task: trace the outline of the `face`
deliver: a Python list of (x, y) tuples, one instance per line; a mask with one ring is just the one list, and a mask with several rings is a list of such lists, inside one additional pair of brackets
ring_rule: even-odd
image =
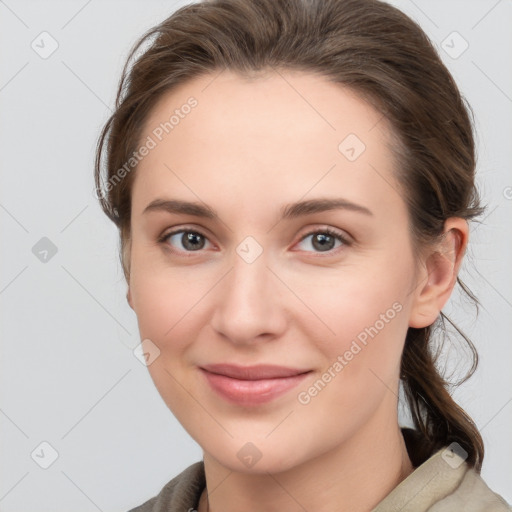
[[(286, 470), (350, 442), (368, 424), (378, 429), (396, 423), (399, 362), (418, 287), (406, 206), (394, 177), (395, 166), (390, 149), (390, 128), (380, 114), (350, 91), (315, 75), (296, 72), (273, 73), (250, 80), (228, 71), (194, 79), (163, 97), (147, 120), (142, 140), (152, 146), (137, 168), (132, 195), (129, 301), (137, 315), (141, 340), (150, 340), (150, 374), (162, 398), (187, 431), (209, 455), (231, 470), (259, 472)], [(281, 367), (242, 372), (256, 365), (277, 365)], [(173, 126), (165, 125), (174, 112)], [(210, 365), (235, 365), (231, 368)]]

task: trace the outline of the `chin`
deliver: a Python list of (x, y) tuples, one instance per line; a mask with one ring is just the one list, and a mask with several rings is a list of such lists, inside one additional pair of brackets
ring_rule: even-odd
[[(216, 445), (213, 451), (204, 450), (207, 454), (206, 459), (213, 458), (222, 466), (234, 472), (248, 474), (274, 474), (290, 470), (305, 461), (306, 458), (301, 458), (297, 452), (296, 448), (292, 446), (286, 448), (282, 443), (279, 448), (268, 443), (246, 442), (240, 446), (230, 446), (219, 452), (219, 445)], [(227, 457), (227, 453), (234, 453), (234, 457)]]

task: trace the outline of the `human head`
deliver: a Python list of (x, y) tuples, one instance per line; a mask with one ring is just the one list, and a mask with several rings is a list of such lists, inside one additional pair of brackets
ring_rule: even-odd
[[(149, 117), (166, 94), (201, 76), (225, 70), (256, 80), (273, 71), (297, 71), (323, 77), (355, 93), (375, 109), (390, 126), (389, 146), (396, 163), (396, 183), (408, 208), (412, 245), (416, 256), (438, 241), (449, 218), (471, 219), (482, 212), (474, 184), (475, 152), (471, 124), (466, 105), (456, 85), (423, 31), (399, 10), (385, 3), (370, 0), (324, 1), (259, 1), (226, 0), (192, 4), (184, 7), (144, 35), (133, 49), (123, 72), (114, 113), (105, 126), (99, 141), (96, 163), (96, 186), (108, 193), (98, 196), (104, 211), (120, 230), (122, 263), (127, 282), (130, 278), (131, 198), (137, 166), (119, 173), (144, 141), (141, 137)], [(409, 327), (405, 340), (400, 373), (415, 425), (425, 437), (426, 452), (456, 440), (468, 453), (467, 462), (479, 469), (483, 456), (483, 444), (475, 425), (448, 395), (444, 381), (435, 368), (430, 344), (433, 325), (421, 327)], [(128, 72), (129, 62), (142, 45), (155, 35), (154, 40)], [(106, 155), (106, 183), (102, 179), (102, 155)]]

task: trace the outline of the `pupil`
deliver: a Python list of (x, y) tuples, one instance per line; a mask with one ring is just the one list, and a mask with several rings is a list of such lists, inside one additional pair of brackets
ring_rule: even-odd
[[(313, 244), (315, 248), (319, 248), (322, 250), (328, 250), (332, 248), (332, 243), (335, 239), (331, 236), (326, 234), (317, 234), (313, 240)], [(183, 235), (184, 239), (183, 245), (188, 248), (193, 250), (197, 250), (202, 248), (202, 244), (198, 244), (199, 238), (202, 236), (194, 233), (187, 233)]]
[[(313, 242), (313, 246), (314, 244), (316, 248), (319, 248), (323, 250), (328, 250), (332, 248), (331, 246), (334, 239), (330, 235), (322, 234), (318, 234), (314, 237)], [(316, 246), (317, 242), (320, 245)], [(330, 244), (328, 243), (331, 242)]]
[(201, 245), (197, 243), (200, 236), (200, 235), (193, 233), (187, 233), (183, 235), (185, 239), (185, 240), (183, 244), (185, 248), (186, 247), (193, 250), (201, 249)]

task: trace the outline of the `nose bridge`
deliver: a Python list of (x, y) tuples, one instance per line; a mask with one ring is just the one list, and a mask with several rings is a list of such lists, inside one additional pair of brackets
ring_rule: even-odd
[(276, 334), (278, 329), (279, 309), (277, 302), (278, 292), (276, 288), (279, 284), (267, 266), (269, 263), (267, 255), (262, 246), (254, 237), (247, 237), (236, 247), (232, 262), (232, 267), (223, 284), (222, 295), (215, 312), (213, 322), (213, 327), (233, 341), (249, 341), (261, 334)]
[(233, 266), (227, 289), (226, 303), (230, 303), (234, 299), (234, 305), (243, 312), (244, 307), (250, 309), (252, 315), (258, 314), (259, 309), (264, 309), (265, 303), (269, 304), (269, 288), (276, 284), (271, 282), (272, 273), (268, 270), (268, 256), (267, 252), (263, 250), (263, 246), (256, 241), (253, 237), (248, 237), (236, 247), (232, 262)]

